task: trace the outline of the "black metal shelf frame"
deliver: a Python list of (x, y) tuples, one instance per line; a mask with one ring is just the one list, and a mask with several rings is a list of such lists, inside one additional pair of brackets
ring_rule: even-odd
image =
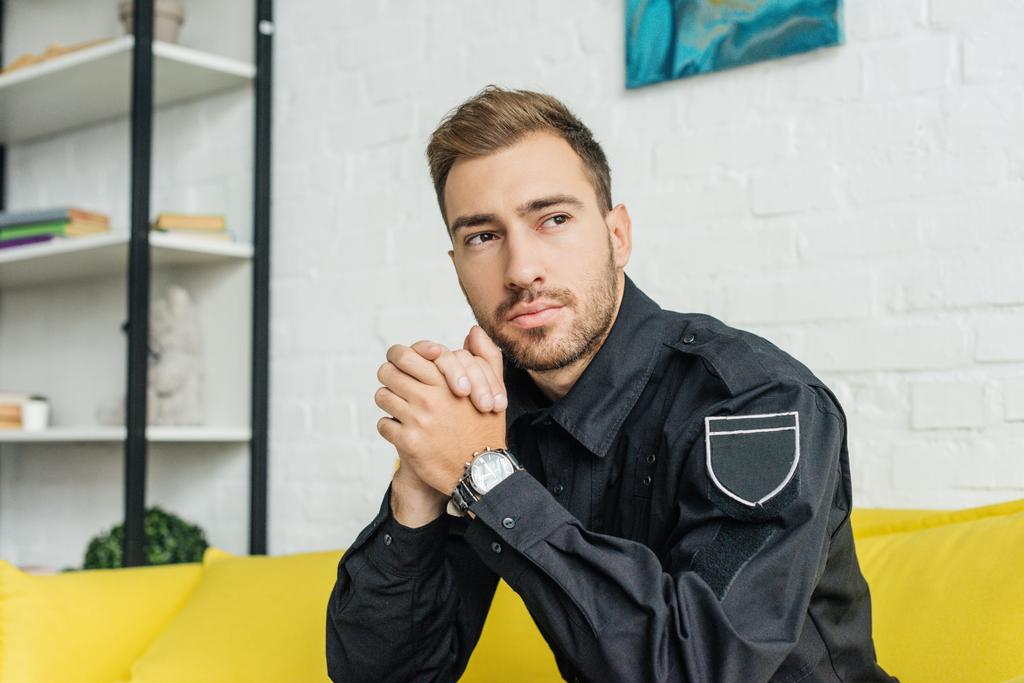
[[(144, 539), (145, 489), (148, 449), (146, 437), (148, 329), (151, 267), (149, 231), (153, 98), (153, 0), (134, 0), (130, 155), (130, 236), (128, 257), (127, 348), (126, 437), (124, 443), (124, 566), (145, 565)], [(272, 41), (273, 33), (272, 0), (256, 0), (255, 23), (256, 74), (254, 83), (253, 254), (252, 269), (252, 333), (250, 414), (251, 428), (250, 455), (249, 554), (267, 554), (269, 339), (269, 311), (272, 67)], [(7, 165), (6, 147), (0, 143), (0, 212), (6, 208)], [(5, 1), (0, 0), (0, 66), (4, 63), (4, 31)]]

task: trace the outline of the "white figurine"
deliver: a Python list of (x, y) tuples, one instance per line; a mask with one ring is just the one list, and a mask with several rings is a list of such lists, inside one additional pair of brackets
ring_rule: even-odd
[[(153, 300), (150, 307), (148, 380), (147, 385), (147, 425), (201, 425), (204, 420), (202, 397), (203, 370), (201, 341), (197, 315), (188, 292), (180, 286), (172, 285), (167, 290), (164, 297)], [(124, 397), (119, 399), (104, 401), (97, 410), (97, 420), (104, 425), (124, 425)]]

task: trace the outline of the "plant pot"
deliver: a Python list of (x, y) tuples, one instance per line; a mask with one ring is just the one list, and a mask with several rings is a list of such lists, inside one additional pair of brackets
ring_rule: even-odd
[[(154, 40), (171, 43), (177, 43), (178, 32), (184, 20), (184, 10), (175, 0), (154, 0)], [(130, 0), (122, 0), (119, 4), (119, 17), (126, 35), (133, 33), (133, 18), (134, 2)]]

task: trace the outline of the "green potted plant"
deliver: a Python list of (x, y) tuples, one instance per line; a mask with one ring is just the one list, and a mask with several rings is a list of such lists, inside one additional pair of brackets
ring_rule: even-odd
[[(144, 553), (148, 565), (200, 562), (208, 544), (203, 529), (157, 506), (147, 508), (144, 520)], [(123, 566), (123, 550), (124, 530), (123, 523), (115, 526), (108, 532), (102, 533), (91, 539), (86, 550), (83, 569), (115, 568)]]

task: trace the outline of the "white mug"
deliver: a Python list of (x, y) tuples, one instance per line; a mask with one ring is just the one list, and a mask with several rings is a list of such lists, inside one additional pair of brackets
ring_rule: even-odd
[(49, 417), (50, 407), (48, 401), (37, 399), (30, 399), (22, 402), (22, 428), (27, 431), (39, 431), (47, 429), (49, 421)]

